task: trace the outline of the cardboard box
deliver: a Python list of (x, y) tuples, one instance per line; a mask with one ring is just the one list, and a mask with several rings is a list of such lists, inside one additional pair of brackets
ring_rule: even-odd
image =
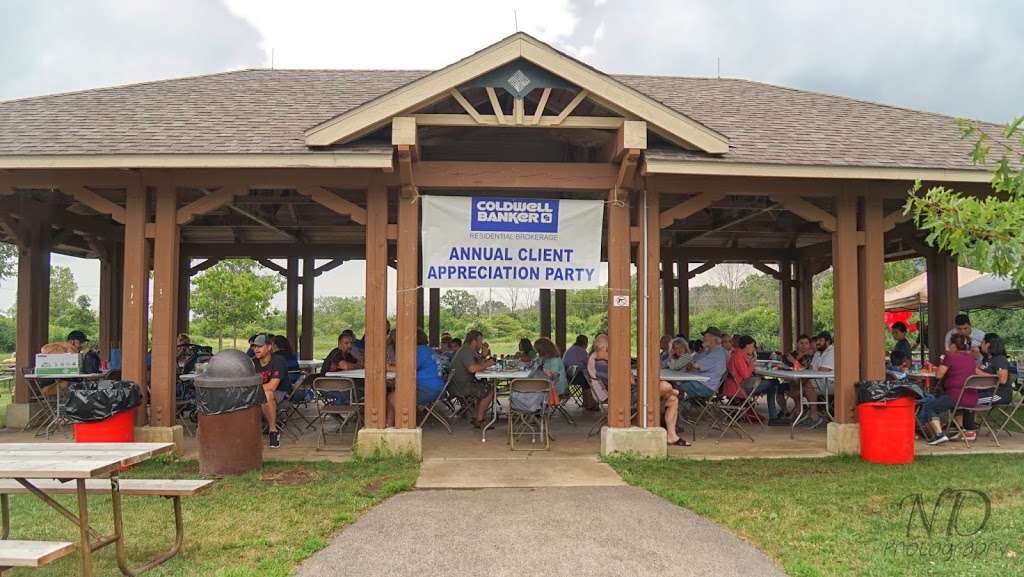
[(82, 369), (82, 358), (80, 354), (76, 353), (61, 353), (59, 354), (37, 354), (35, 357), (35, 374), (40, 375), (52, 375), (56, 376), (72, 374), (80, 374)]

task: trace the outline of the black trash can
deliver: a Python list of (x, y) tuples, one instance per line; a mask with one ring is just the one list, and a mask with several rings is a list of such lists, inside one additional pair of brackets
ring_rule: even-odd
[(199, 423), (198, 429), (200, 469), (203, 474), (214, 475), (228, 475), (241, 474), (262, 466), (261, 412), (260, 407), (264, 400), (261, 377), (256, 373), (252, 360), (238, 350), (225, 350), (212, 357), (203, 373), (196, 376), (195, 383), (196, 400)]
[(142, 403), (138, 384), (128, 381), (99, 380), (72, 383), (62, 409), (66, 418), (74, 424), (74, 433), (75, 441), (80, 443), (95, 442), (132, 442), (134, 438), (134, 409)]

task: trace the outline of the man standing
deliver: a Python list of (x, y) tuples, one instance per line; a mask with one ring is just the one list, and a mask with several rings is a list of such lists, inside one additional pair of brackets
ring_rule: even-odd
[(479, 428), (483, 426), (484, 416), (493, 399), (494, 391), (488, 384), (476, 378), (476, 373), (487, 369), (495, 364), (493, 360), (487, 358), (479, 351), (484, 345), (483, 334), (477, 330), (470, 330), (466, 335), (462, 345), (452, 358), (451, 363), (452, 392), (456, 396), (465, 399), (471, 398), (477, 400), (472, 421), (473, 425)]
[(275, 392), (287, 375), (287, 364), (282, 356), (273, 354), (273, 344), (266, 334), (255, 335), (253, 342), (254, 357), (253, 362), (256, 371), (260, 374), (265, 397), (265, 401), (262, 407), (263, 414), (268, 424), (269, 447), (277, 449), (280, 445), (280, 434), (278, 430), (276, 418), (277, 404), (275, 396)]
[(971, 320), (967, 314), (958, 314), (954, 320), (954, 327), (946, 333), (944, 341), (945, 348), (948, 350), (951, 346), (953, 335), (957, 333), (965, 335), (970, 339), (972, 351), (978, 356), (978, 352), (984, 339), (985, 332), (972, 326)]

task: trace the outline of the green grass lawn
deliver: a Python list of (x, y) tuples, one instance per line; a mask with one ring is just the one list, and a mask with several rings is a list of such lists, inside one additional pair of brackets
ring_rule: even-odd
[[(967, 456), (918, 458), (914, 464), (899, 467), (872, 465), (855, 458), (710, 461), (617, 459), (610, 461), (625, 480), (717, 522), (771, 554), (794, 577), (831, 576), (995, 576), (1024, 575), (1024, 460), (1018, 455), (975, 455)], [(983, 501), (975, 494), (964, 494), (957, 527), (949, 538), (945, 533), (956, 498), (942, 499), (930, 538), (918, 519), (908, 536), (909, 502), (901, 510), (900, 503), (907, 495), (921, 494), (925, 513), (930, 519), (937, 498), (944, 488), (977, 490), (986, 493), (991, 503), (991, 515), (983, 529), (974, 536), (958, 536), (955, 532), (970, 533), (983, 520)]]
[[(303, 463), (267, 463), (260, 472), (221, 480), (204, 495), (183, 500), (186, 535), (181, 554), (147, 574), (156, 576), (279, 577), (290, 575), (295, 564), (325, 546), (333, 533), (354, 521), (361, 512), (392, 495), (412, 487), (418, 470), (418, 462), (402, 459), (364, 460), (342, 463), (315, 462)], [(172, 544), (174, 530), (170, 501), (152, 497), (126, 497), (123, 502), (129, 556), (135, 566)], [(12, 539), (40, 539), (77, 541), (78, 528), (31, 495), (12, 496)], [(145, 478), (199, 478), (198, 462), (165, 460), (141, 465), (123, 476)], [(79, 558), (76, 553), (42, 569), (13, 570), (9, 574), (43, 577), (79, 575)], [(98, 531), (109, 533), (112, 526), (109, 497), (91, 497), (90, 514)], [(97, 576), (119, 575), (112, 545), (95, 553), (94, 560)], [(61, 497), (60, 501), (74, 509), (73, 498)]]

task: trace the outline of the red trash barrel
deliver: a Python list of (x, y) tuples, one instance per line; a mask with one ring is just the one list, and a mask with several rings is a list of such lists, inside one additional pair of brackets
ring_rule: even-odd
[(135, 409), (129, 409), (115, 414), (108, 418), (98, 421), (74, 424), (74, 432), (75, 442), (80, 443), (107, 442), (134, 442), (134, 421)]
[(861, 457), (864, 461), (881, 464), (903, 464), (912, 463), (914, 456), (915, 414), (916, 402), (909, 398), (900, 398), (889, 401), (863, 403), (857, 406), (858, 413)]

